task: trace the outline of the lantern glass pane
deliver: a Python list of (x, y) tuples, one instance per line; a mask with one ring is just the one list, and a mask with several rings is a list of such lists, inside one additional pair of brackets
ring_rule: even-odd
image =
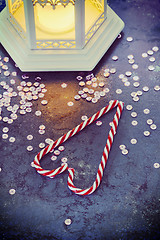
[(85, 0), (85, 37), (85, 42), (87, 42), (97, 30), (101, 24), (104, 20), (104, 0)]
[(75, 8), (73, 4), (68, 4), (65, 8), (62, 4), (57, 5), (55, 9), (49, 4), (46, 4), (43, 8), (40, 4), (36, 4), (34, 7), (35, 22), (36, 38), (38, 40), (51, 40), (55, 39), (60, 40), (66, 40), (70, 39), (71, 40), (75, 40)]
[(18, 31), (21, 35), (23, 31), (26, 32), (25, 13), (24, 15), (24, 5), (22, 0), (9, 0), (8, 3), (9, 11), (10, 15), (10, 19), (9, 19), (15, 27), (17, 31)]

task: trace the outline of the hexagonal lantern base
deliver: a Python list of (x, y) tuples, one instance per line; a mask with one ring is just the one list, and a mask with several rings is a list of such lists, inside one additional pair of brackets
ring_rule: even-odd
[(116, 15), (112, 9), (108, 5), (107, 14), (107, 18), (100, 27), (83, 49), (55, 50), (30, 50), (18, 33), (14, 29), (11, 24), (7, 19), (7, 10), (5, 9), (1, 12), (0, 17), (0, 30), (1, 28), (0, 39), (1, 43), (22, 71), (91, 71), (96, 65), (106, 52), (121, 31), (124, 27), (123, 21)]

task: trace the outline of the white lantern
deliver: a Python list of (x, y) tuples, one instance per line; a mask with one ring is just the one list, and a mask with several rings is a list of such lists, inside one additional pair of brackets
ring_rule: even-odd
[(107, 0), (6, 0), (6, 7), (0, 14), (0, 40), (2, 44), (22, 71), (81, 71), (79, 70), (87, 71), (92, 70), (105, 53), (117, 36), (122, 30), (124, 26), (123, 22), (107, 4)]

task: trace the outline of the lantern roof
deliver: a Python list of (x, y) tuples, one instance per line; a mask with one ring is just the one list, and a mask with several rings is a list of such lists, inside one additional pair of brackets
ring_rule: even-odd
[(72, 3), (74, 5), (76, 1), (77, 0), (32, 0), (33, 6), (35, 6), (38, 2), (43, 8), (44, 6), (45, 8), (46, 4), (49, 4), (54, 7), (52, 8), (55, 9), (55, 6), (59, 4), (63, 5), (65, 7), (70, 3)]

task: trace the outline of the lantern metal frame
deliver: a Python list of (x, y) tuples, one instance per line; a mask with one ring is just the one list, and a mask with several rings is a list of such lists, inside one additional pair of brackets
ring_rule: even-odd
[[(89, 71), (93, 69), (106, 52), (118, 35), (124, 28), (124, 23), (117, 15), (107, 4), (107, 0), (103, 0), (104, 6), (103, 14), (100, 16), (87, 34), (85, 32), (85, 0), (80, 0), (72, 1), (75, 8), (75, 40), (60, 40), (59, 45), (56, 44), (57, 40), (47, 41), (41, 41), (36, 39), (33, 4), (40, 0), (23, 0), (25, 16), (26, 32), (24, 30), (18, 23), (9, 10), (8, 0), (5, 8), (0, 14), (0, 30), (1, 28), (0, 39), (1, 43), (22, 71)], [(20, 4), (22, 0), (17, 0), (15, 4)], [(69, 1), (65, 0), (63, 2), (67, 5)], [(49, 44), (47, 47), (41, 43)], [(91, 1), (95, 2), (98, 0), (93, 0)], [(57, 9), (53, 9), (54, 12)]]

